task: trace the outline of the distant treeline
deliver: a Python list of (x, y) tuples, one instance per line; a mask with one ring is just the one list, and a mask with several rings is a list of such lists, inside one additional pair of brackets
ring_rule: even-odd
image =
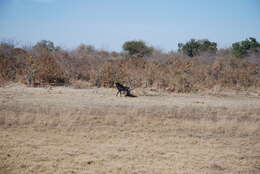
[(174, 92), (190, 92), (212, 88), (216, 85), (219, 85), (228, 88), (245, 89), (250, 87), (255, 88), (260, 88), (260, 45), (255, 38), (249, 38), (244, 41), (233, 43), (230, 48), (222, 49), (217, 49), (217, 44), (206, 39), (202, 40), (198, 40), (192, 39), (186, 43), (178, 43), (178, 50), (165, 53), (151, 46), (148, 46), (144, 41), (138, 40), (125, 42), (122, 47), (123, 51), (121, 52), (98, 50), (94, 46), (82, 44), (74, 50), (69, 51), (56, 46), (53, 42), (44, 40), (40, 41), (31, 47), (19, 48), (10, 42), (0, 42), (0, 84), (4, 84), (8, 82), (20, 82), (30, 86), (59, 85), (72, 85), (77, 81), (86, 81), (90, 86), (105, 87), (112, 87), (115, 82), (119, 82), (136, 87), (153, 87), (163, 89)]

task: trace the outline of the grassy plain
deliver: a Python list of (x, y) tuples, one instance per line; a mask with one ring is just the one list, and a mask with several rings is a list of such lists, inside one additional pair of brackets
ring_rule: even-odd
[(230, 92), (223, 93), (177, 94), (170, 94), (150, 89), (137, 89), (133, 92), (139, 96), (137, 98), (115, 97), (116, 90), (101, 88), (77, 89), (58, 87), (52, 89), (40, 88), (29, 88), (17, 85), (0, 88), (0, 173), (33, 173), (157, 173), (244, 173), (260, 173), (260, 98), (257, 94), (241, 93), (237, 94)]

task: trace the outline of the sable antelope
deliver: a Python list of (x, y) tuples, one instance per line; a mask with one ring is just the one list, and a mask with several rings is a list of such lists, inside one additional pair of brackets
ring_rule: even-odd
[(127, 87), (119, 83), (115, 83), (116, 85), (116, 89), (117, 87), (118, 91), (116, 95), (117, 97), (119, 93), (120, 95), (121, 97), (121, 93), (125, 91), (126, 92), (126, 96), (130, 94), (130, 91), (129, 87)]

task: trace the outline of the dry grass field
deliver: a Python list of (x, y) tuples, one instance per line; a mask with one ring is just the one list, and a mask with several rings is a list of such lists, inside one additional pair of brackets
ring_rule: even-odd
[(169, 94), (158, 91), (145, 89), (138, 89), (134, 91), (139, 97), (135, 98), (121, 97), (115, 97), (116, 90), (101, 88), (77, 89), (58, 87), (52, 89), (40, 88), (27, 88), (20, 85), (13, 85), (6, 87), (0, 88), (0, 173), (6, 174), (11, 173), (24, 174), (47, 173), (82, 173), (86, 174), (101, 173), (156, 173), (160, 174), (179, 173), (232, 173), (255, 174), (260, 173), (260, 96), (251, 94), (237, 94), (230, 92), (218, 94)]

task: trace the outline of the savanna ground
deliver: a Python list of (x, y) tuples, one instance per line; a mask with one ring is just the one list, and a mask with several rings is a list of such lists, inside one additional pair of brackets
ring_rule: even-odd
[(237, 94), (230, 92), (218, 94), (214, 93), (188, 94), (168, 94), (156, 90), (142, 89), (133, 91), (140, 97), (135, 98), (121, 97), (115, 97), (116, 90), (101, 88), (77, 89), (62, 87), (56, 87), (52, 89), (40, 88), (29, 88), (18, 85), (0, 88), (0, 173), (33, 173), (148, 173), (244, 173), (260, 173), (260, 95), (241, 93)]

